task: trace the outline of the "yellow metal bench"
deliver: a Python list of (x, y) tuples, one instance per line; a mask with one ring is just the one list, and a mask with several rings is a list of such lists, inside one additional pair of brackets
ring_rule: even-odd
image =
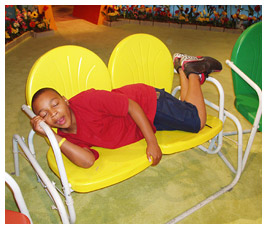
[[(44, 87), (52, 87), (67, 98), (71, 97), (88, 88), (110, 90), (124, 85), (136, 83), (145, 83), (160, 88), (165, 88), (166, 92), (171, 92), (174, 72), (171, 54), (166, 46), (159, 39), (147, 34), (136, 34), (128, 37), (121, 41), (115, 48), (109, 60), (108, 68), (98, 56), (88, 49), (76, 46), (62, 46), (49, 51), (37, 60), (30, 71), (26, 87), (27, 106), (23, 105), (23, 110), (31, 116), (35, 116), (30, 109), (32, 97), (37, 90)], [(61, 206), (61, 201), (57, 201), (57, 206), (63, 223), (74, 223), (76, 219), (71, 193), (71, 189), (77, 192), (90, 192), (117, 183), (135, 175), (151, 165), (146, 156), (146, 141), (142, 140), (136, 143), (116, 149), (93, 148), (100, 152), (100, 157), (91, 168), (87, 169), (80, 168), (71, 162), (62, 154), (54, 137), (45, 124), (42, 124), (47, 133), (51, 146), (47, 155), (49, 165), (56, 175), (61, 178), (65, 198), (69, 211), (69, 215)], [(156, 136), (163, 153), (168, 154), (175, 153), (198, 146), (203, 150), (209, 153), (218, 153), (222, 145), (222, 132), (223, 122), (226, 116), (238, 122), (228, 112), (223, 110), (224, 102), (223, 88), (219, 88), (220, 96), (220, 105), (218, 106), (206, 100), (207, 105), (218, 111), (218, 117), (207, 115), (207, 126), (197, 134), (180, 131), (157, 131)], [(46, 187), (52, 186), (30, 153), (34, 154), (33, 141), (34, 131), (29, 134), (29, 148), (23, 144), (18, 135), (14, 136), (30, 160), (41, 180), (45, 180)], [(201, 205), (188, 211), (191, 213), (231, 188), (227, 187), (218, 193), (204, 201)], [(238, 152), (238, 165), (242, 158), (242, 137)], [(208, 141), (212, 142), (208, 149), (200, 145)], [(210, 77), (208, 81), (220, 85), (216, 80)], [(17, 151), (14, 151), (16, 165), (18, 165)], [(241, 172), (238, 168), (236, 178), (239, 178)], [(188, 213), (182, 215), (179, 219), (184, 218)], [(49, 192), (54, 192), (52, 187)], [(19, 174), (17, 166), (16, 174)], [(177, 218), (172, 222), (178, 222)]]

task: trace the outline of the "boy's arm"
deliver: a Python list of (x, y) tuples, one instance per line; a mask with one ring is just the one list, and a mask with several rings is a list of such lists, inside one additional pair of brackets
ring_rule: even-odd
[[(65, 140), (61, 146), (60, 148), (61, 150), (68, 159), (78, 166), (83, 168), (87, 168), (92, 167), (95, 161), (95, 157), (93, 153), (87, 148), (84, 148), (72, 143), (67, 140)], [(57, 134), (55, 132), (55, 136), (58, 142), (59, 143), (63, 138)]]
[[(66, 140), (65, 140), (61, 146), (60, 148), (61, 150), (68, 159), (78, 166), (83, 168), (87, 168), (91, 167), (94, 163), (95, 161), (95, 157), (93, 153), (88, 149), (87, 148), (83, 148), (70, 142)], [(31, 122), (34, 131), (42, 135), (46, 135), (45, 133), (39, 125), (39, 123), (44, 119), (39, 116), (37, 116), (33, 118), (32, 117)], [(63, 138), (62, 137), (55, 133), (54, 132), (57, 142), (58, 140), (58, 144)]]
[(129, 102), (129, 106), (128, 111), (129, 114), (135, 122), (140, 129), (147, 143), (147, 148), (146, 153), (149, 160), (152, 155), (153, 161), (152, 165), (157, 165), (161, 159), (162, 155), (161, 149), (160, 148), (157, 142), (157, 140), (154, 133), (149, 121), (143, 110), (138, 103), (128, 98)]

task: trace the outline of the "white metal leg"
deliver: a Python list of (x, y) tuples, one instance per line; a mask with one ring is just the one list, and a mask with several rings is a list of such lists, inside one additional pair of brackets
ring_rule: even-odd
[(15, 175), (18, 177), (20, 175), (19, 166), (19, 151), (17, 141), (14, 137), (13, 139), (13, 149), (14, 163)]
[(236, 174), (236, 171), (232, 165), (220, 150), (218, 153), (218, 157), (219, 155), (229, 169), (235, 174)]
[(241, 175), (242, 169), (242, 128), (240, 123), (238, 119), (233, 115), (226, 111), (225, 110), (226, 115), (235, 122), (236, 125), (238, 130), (238, 155), (237, 170), (236, 175), (233, 181), (228, 185), (222, 189), (212, 195), (206, 199), (196, 205), (183, 213), (170, 221), (166, 224), (172, 224), (176, 223), (180, 221), (186, 217), (190, 215), (202, 207), (209, 203), (234, 187), (238, 181)]
[[(227, 132), (223, 132), (223, 136), (228, 136), (237, 135), (237, 131), (231, 131)], [(243, 134), (246, 134), (251, 133), (251, 130), (243, 130)]]
[(34, 169), (38, 174), (43, 183), (45, 184), (54, 201), (56, 205), (62, 221), (65, 225), (66, 224), (70, 223), (67, 212), (66, 211), (63, 203), (58, 193), (49, 179), (36, 160), (33, 156), (29, 149), (22, 139), (19, 135), (15, 134), (13, 137), (13, 144), (15, 144), (13, 147), (13, 152), (17, 151), (18, 149), (18, 145), (20, 146)]

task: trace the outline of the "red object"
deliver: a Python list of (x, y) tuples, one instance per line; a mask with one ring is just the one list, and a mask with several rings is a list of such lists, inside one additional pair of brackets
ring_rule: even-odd
[(43, 9), (44, 11), (48, 10), (48, 6), (45, 5)]
[(77, 126), (77, 134), (64, 133), (58, 128), (58, 134), (73, 143), (80, 146), (89, 148), (93, 146), (98, 146), (113, 149), (133, 143), (143, 138), (143, 134), (131, 117), (128, 112), (129, 98), (136, 102), (141, 106), (149, 121), (155, 133), (156, 129), (153, 123), (156, 112), (157, 102), (155, 87), (148, 86), (143, 84), (135, 84), (133, 85), (128, 85), (121, 88), (112, 90), (112, 92), (91, 89), (83, 92), (75, 96), (69, 100), (70, 107), (75, 115)]
[(30, 220), (29, 219), (26, 215), (22, 214), (22, 213), (9, 210), (5, 210), (5, 224), (31, 224)]
[(29, 23), (30, 27), (34, 28), (36, 25), (34, 21), (32, 21)]
[(75, 5), (73, 9), (73, 16), (79, 18), (84, 19), (95, 24), (98, 24), (99, 17), (100, 13), (101, 5)]
[(258, 13), (259, 12), (261, 8), (260, 5), (256, 5), (258, 6), (255, 6), (254, 10)]

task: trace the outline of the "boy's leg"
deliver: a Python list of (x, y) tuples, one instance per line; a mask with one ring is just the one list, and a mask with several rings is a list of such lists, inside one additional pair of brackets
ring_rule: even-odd
[(187, 77), (185, 73), (182, 69), (183, 68), (177, 68), (177, 70), (180, 76), (181, 89), (180, 98), (181, 101), (185, 101), (190, 103), (196, 106), (197, 108), (200, 120), (200, 129), (201, 129), (205, 126), (206, 120), (206, 108), (203, 95), (201, 88), (201, 85), (198, 74), (191, 74)]
[(180, 67), (179, 69), (180, 81), (181, 88), (180, 95), (180, 100), (183, 101), (185, 100), (188, 92), (189, 83), (189, 79), (186, 76), (184, 72)]
[[(178, 73), (179, 72), (181, 80), (181, 100), (186, 100), (184, 101), (189, 102), (197, 107), (199, 116), (201, 123), (201, 130), (205, 126), (206, 120), (206, 108), (202, 91), (200, 85), (204, 83), (206, 78), (207, 78), (209, 73), (213, 72), (217, 72), (221, 71), (222, 67), (221, 63), (215, 59), (210, 57), (205, 57), (199, 56), (197, 57), (184, 54), (177, 53), (173, 55), (174, 66)], [(187, 77), (188, 81), (185, 81)]]
[(163, 90), (157, 89), (155, 90), (161, 93), (157, 101), (157, 111), (154, 120), (154, 124), (158, 130), (180, 130), (192, 132), (197, 132), (205, 126), (206, 120), (206, 108), (200, 84), (204, 83), (207, 74), (221, 69), (221, 64), (216, 60), (212, 58), (206, 57), (201, 58), (197, 57), (196, 58), (186, 55), (174, 55), (174, 65), (181, 78), (181, 100), (179, 100)]
[(182, 71), (181, 63), (180, 59), (181, 59), (179, 55), (179, 58), (175, 57), (173, 58), (174, 66), (174, 67), (179, 75), (180, 75), (180, 83), (181, 87), (180, 94), (180, 100), (183, 101), (184, 101), (187, 94), (188, 88), (188, 83), (189, 83), (188, 79), (185, 74), (183, 70)]
[[(196, 106), (196, 108), (197, 108), (200, 120), (200, 129), (201, 129), (205, 126), (206, 122), (206, 118), (207, 116), (206, 112), (206, 108), (204, 100), (204, 97), (201, 89), (201, 85), (199, 80), (199, 76), (198, 74), (190, 73), (188, 79), (188, 88), (187, 93), (185, 97), (185, 101), (190, 103)], [(183, 70), (179, 70), (180, 76), (184, 78), (185, 74)]]
[(201, 89), (201, 85), (199, 79), (199, 75), (197, 74), (190, 74), (188, 79), (186, 76), (184, 72), (180, 67), (178, 70), (179, 71), (181, 87), (180, 100), (188, 102), (196, 106), (197, 108), (201, 124), (200, 126), (201, 130), (205, 125), (206, 121), (206, 108), (204, 100), (204, 97)]

